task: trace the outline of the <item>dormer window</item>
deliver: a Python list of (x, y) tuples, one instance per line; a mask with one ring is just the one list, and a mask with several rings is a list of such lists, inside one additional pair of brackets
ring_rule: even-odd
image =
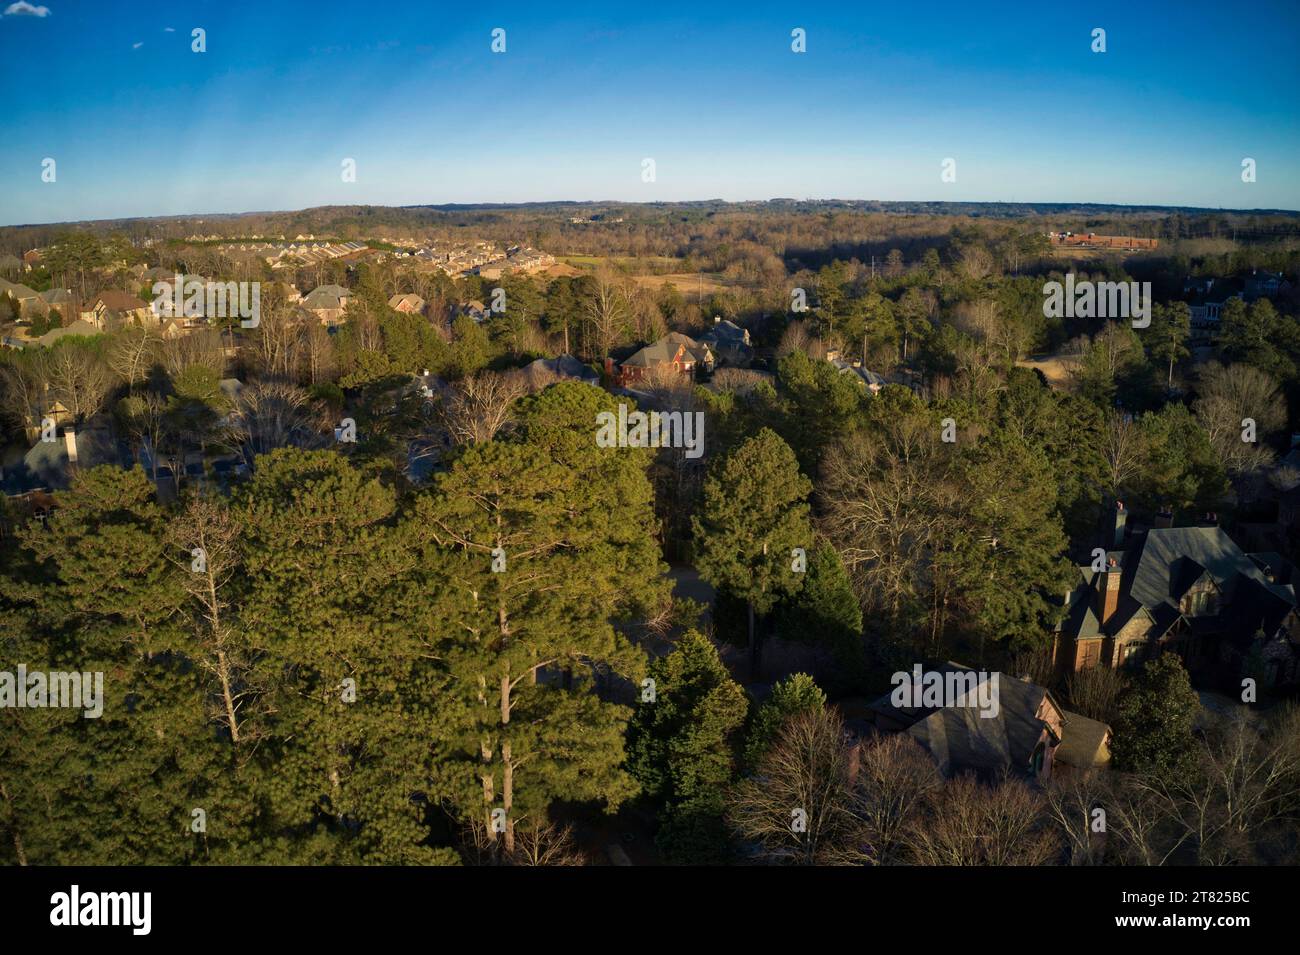
[(1188, 593), (1182, 601), (1181, 612), (1186, 616), (1197, 616), (1212, 615), (1218, 612), (1218, 605), (1217, 594), (1212, 590), (1207, 588)]

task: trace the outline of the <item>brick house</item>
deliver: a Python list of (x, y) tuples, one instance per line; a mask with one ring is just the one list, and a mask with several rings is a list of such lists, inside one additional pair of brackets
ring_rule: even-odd
[[(1267, 685), (1282, 686), (1300, 682), (1300, 644), (1294, 567), (1277, 553), (1247, 554), (1212, 520), (1195, 527), (1157, 526), (1130, 534), (1123, 502), (1117, 502), (1109, 515), (1104, 564), (1099, 572), (1091, 562), (1077, 567), (1078, 581), (1065, 597), (1063, 617), (1056, 630), (1056, 663), (1064, 673), (1097, 667), (1132, 667), (1164, 651), (1176, 652), (1194, 677), (1239, 690), (1241, 676), (1259, 674)], [(1170, 523), (1167, 514), (1157, 525)]]
[(673, 332), (639, 350), (622, 362), (615, 372), (610, 361), (609, 370), (619, 386), (626, 387), (645, 380), (655, 371), (670, 369), (691, 379), (698, 367), (710, 372), (714, 364), (714, 357), (708, 346), (697, 342), (684, 334)]

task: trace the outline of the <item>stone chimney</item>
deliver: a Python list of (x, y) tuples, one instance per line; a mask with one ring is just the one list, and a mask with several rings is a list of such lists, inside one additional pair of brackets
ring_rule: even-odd
[(63, 437), (65, 449), (70, 464), (76, 464), (78, 460), (76, 438), (76, 434), (73, 428), (69, 427), (65, 429)]
[(1127, 514), (1123, 502), (1116, 500), (1109, 529), (1110, 531), (1108, 545), (1108, 549), (1122, 549), (1124, 545), (1126, 532)]
[(1097, 588), (1099, 604), (1097, 614), (1101, 624), (1105, 625), (1117, 609), (1120, 593), (1120, 582), (1121, 572), (1114, 558), (1110, 558), (1106, 569), (1097, 582)]

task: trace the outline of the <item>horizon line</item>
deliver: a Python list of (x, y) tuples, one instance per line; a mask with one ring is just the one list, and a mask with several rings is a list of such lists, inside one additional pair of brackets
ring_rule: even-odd
[(232, 212), (217, 211), (132, 215), (103, 218), (2, 224), (0, 228), (15, 229), (213, 217), (232, 218), (255, 215), (280, 215), (309, 212), (323, 209), (368, 208), (409, 210), (422, 209), (501, 209), (564, 205), (569, 206), (617, 205), (643, 207), (715, 204), (739, 206), (751, 204), (792, 203), (796, 204), (869, 203), (886, 206), (911, 204), (1001, 206), (1052, 206), (1079, 208), (1186, 211), (1208, 213), (1300, 216), (1300, 209), (1219, 207), (1121, 202), (1038, 200), (900, 199), (846, 198), (797, 198), (786, 196), (729, 200), (714, 197), (698, 199), (659, 200), (587, 199), (551, 199), (514, 202), (479, 201), (475, 202), (355, 203), (334, 203), (282, 209), (250, 209)]

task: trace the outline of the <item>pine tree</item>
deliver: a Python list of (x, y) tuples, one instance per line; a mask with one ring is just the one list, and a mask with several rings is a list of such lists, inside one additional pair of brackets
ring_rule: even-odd
[(628, 729), (628, 768), (641, 784), (644, 791), (664, 812), (657, 843), (673, 862), (716, 862), (725, 857), (727, 840), (722, 824), (725, 791), (734, 776), (736, 738), (749, 708), (743, 690), (731, 678), (710, 640), (693, 630), (683, 634), (672, 652), (650, 665), (651, 692), (644, 694)]
[(787, 638), (830, 650), (841, 664), (852, 666), (861, 647), (863, 627), (862, 611), (847, 571), (836, 550), (826, 540), (819, 540), (809, 553), (803, 586), (792, 595), (783, 600), (777, 610), (779, 631)]
[(425, 643), (390, 596), (410, 572), (414, 558), (394, 524), (396, 508), (393, 492), (361, 474), (336, 452), (282, 449), (258, 458), (254, 478), (240, 490), (234, 505), (245, 531), (243, 565), (249, 584), (242, 624), (256, 636), (259, 650), (254, 678), (267, 693), (272, 737), (261, 744), (259, 755), (267, 767), (261, 798), (270, 831), (319, 832), (333, 859), (396, 863), (428, 861), (423, 807), (410, 797), (427, 789), (427, 742), (409, 731), (422, 720), (428, 701), (422, 696), (433, 677)]
[(749, 643), (752, 675), (757, 675), (759, 651), (753, 616), (767, 614), (782, 595), (796, 591), (802, 585), (802, 575), (794, 571), (797, 547), (805, 550), (813, 544), (806, 500), (812, 484), (801, 474), (793, 452), (776, 433), (765, 428), (726, 457), (717, 461), (704, 483), (701, 511), (692, 521), (697, 547), (696, 565), (703, 577), (716, 587), (724, 589), (747, 602)]
[(827, 697), (809, 674), (795, 673), (774, 685), (770, 697), (757, 709), (747, 733), (744, 751), (744, 764), (752, 770), (758, 767), (769, 748), (789, 719), (797, 714), (824, 710)]
[(1048, 629), (1057, 610), (1051, 599), (1062, 591), (1069, 577), (1068, 563), (1063, 559), (1066, 543), (1056, 505), (1056, 482), (1043, 455), (1013, 435), (997, 432), (958, 453), (954, 477), (962, 492), (955, 500), (956, 512), (946, 526), (946, 538), (937, 561), (942, 571), (952, 575), (980, 644), (982, 654), (985, 638), (1026, 641)]
[(185, 662), (177, 608), (182, 601), (177, 570), (164, 558), (165, 514), (154, 498), (154, 489), (142, 471), (104, 467), (74, 474), (71, 490), (59, 494), (47, 527), (31, 524), (20, 534), (23, 553), (15, 555), (6, 572), (5, 611), (10, 619), (24, 619), (34, 637), (6, 645), (4, 665), (102, 675), (102, 716), (86, 719), (80, 710), (6, 710), (3, 780), (12, 823), (32, 864), (173, 864), (200, 857), (204, 847), (191, 828), (192, 808), (212, 808), (218, 798), (223, 761), (220, 749), (211, 745), (211, 729), (197, 675)]
[(643, 534), (653, 518), (649, 485), (634, 456), (620, 461), (627, 449), (595, 447), (595, 409), (580, 410), (588, 398), (568, 387), (526, 407), (517, 441), (492, 441), (468, 447), (418, 502), (412, 518), (413, 533), (425, 533), (421, 562), (436, 569), (444, 582), (434, 598), (445, 626), (426, 637), (448, 673), (449, 691), (442, 713), (446, 783), (462, 813), (501, 837), (505, 853), (513, 852), (516, 825), (545, 823), (549, 806), (557, 800), (602, 802), (612, 810), (637, 790), (622, 766), (627, 708), (606, 699), (616, 676), (640, 683), (645, 656), (610, 624), (662, 593), (661, 566), (654, 548), (626, 546), (629, 533)]

